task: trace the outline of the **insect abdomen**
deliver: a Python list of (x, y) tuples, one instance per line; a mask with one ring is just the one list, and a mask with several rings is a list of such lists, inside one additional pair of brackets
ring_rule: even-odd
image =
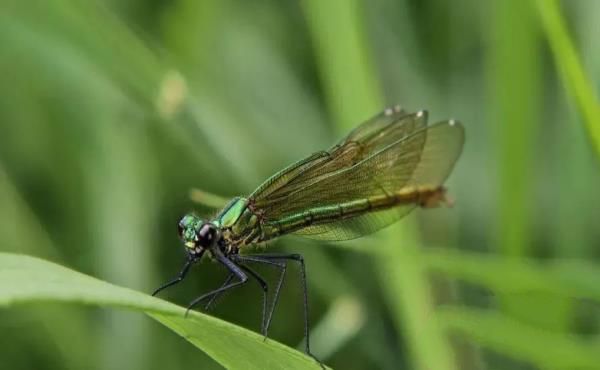
[(318, 207), (296, 214), (287, 217), (283, 219), (266, 223), (264, 230), (271, 237), (273, 237), (293, 232), (308, 226), (316, 224), (327, 223), (347, 218), (351, 218), (365, 213), (383, 210), (398, 206), (407, 205), (414, 205), (426, 208), (438, 207), (440, 205), (449, 203), (445, 196), (446, 189), (442, 186), (434, 187), (415, 187), (405, 188), (396, 193), (377, 196), (329, 206)]

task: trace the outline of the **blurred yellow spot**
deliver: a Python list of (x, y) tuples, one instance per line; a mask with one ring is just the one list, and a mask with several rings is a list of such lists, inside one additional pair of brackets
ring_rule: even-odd
[(181, 73), (176, 70), (170, 70), (165, 75), (160, 86), (159, 92), (156, 103), (157, 110), (161, 117), (165, 119), (172, 119), (179, 111), (186, 98), (187, 92), (187, 85), (185, 80)]
[(350, 296), (345, 296), (339, 298), (334, 301), (332, 309), (332, 327), (339, 332), (344, 332), (348, 334), (352, 334), (358, 331), (363, 326), (365, 318), (365, 315), (362, 304), (354, 297)]

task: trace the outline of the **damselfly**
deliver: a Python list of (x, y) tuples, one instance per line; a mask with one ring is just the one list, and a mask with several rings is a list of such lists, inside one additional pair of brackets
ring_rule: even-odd
[[(430, 208), (448, 204), (444, 184), (462, 150), (464, 139), (464, 128), (457, 120), (447, 120), (427, 126), (427, 111), (408, 113), (397, 106), (387, 109), (354, 129), (340, 142), (328, 150), (315, 153), (291, 165), (272, 176), (248, 196), (235, 198), (212, 219), (203, 219), (194, 214), (186, 214), (178, 224), (179, 235), (187, 251), (187, 261), (176, 278), (157, 289), (152, 295), (183, 280), (194, 263), (200, 260), (205, 253), (225, 266), (230, 273), (221, 287), (198, 297), (189, 304), (188, 310), (205, 301), (207, 310), (223, 292), (245, 284), (251, 277), (259, 283), (263, 291), (263, 309), (261, 331), (266, 338), (289, 260), (299, 265), (303, 290), (305, 351), (313, 357), (310, 348), (305, 264), (301, 254), (248, 254), (249, 247), (288, 234), (294, 234), (320, 240), (336, 241), (354, 239), (374, 232), (398, 220), (417, 207)], [(251, 268), (253, 264), (271, 265), (279, 269), (279, 276), (271, 306), (267, 308), (268, 286), (265, 280)]]

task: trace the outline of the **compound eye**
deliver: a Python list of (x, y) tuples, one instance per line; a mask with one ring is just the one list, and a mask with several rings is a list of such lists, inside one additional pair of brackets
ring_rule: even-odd
[(199, 243), (204, 247), (210, 247), (215, 241), (217, 237), (217, 231), (213, 224), (208, 223), (203, 225), (198, 233), (198, 235)]
[(181, 238), (183, 238), (183, 234), (185, 229), (183, 225), (180, 223), (178, 223), (177, 226), (178, 232), (178, 236)]

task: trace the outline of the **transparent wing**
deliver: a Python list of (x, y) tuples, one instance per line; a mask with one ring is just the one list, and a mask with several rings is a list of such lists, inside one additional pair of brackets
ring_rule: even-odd
[(311, 182), (316, 182), (324, 176), (329, 174), (352, 166), (393, 142), (408, 136), (413, 132), (426, 126), (427, 115), (425, 111), (418, 113), (408, 114), (397, 106), (385, 110), (359, 126), (351, 132), (342, 140), (327, 151), (318, 152), (294, 164), (275, 174), (261, 185), (249, 196), (258, 203), (274, 199), (281, 198)]
[[(390, 159), (385, 161), (386, 153), (381, 153), (365, 161), (361, 166), (371, 166), (381, 171), (365, 170), (361, 171), (357, 169), (341, 175), (333, 176), (326, 181), (339, 182), (343, 188), (353, 187), (353, 179), (361, 179), (370, 178), (372, 183), (379, 184), (371, 187), (364, 186), (353, 190), (354, 198), (361, 196), (367, 198), (397, 192), (411, 188), (428, 187), (433, 188), (441, 186), (450, 173), (462, 149), (464, 138), (464, 131), (462, 125), (457, 122), (440, 122), (408, 139), (406, 143), (397, 143), (387, 150), (399, 151), (397, 158), (402, 158), (406, 161), (403, 168), (394, 173), (396, 166), (384, 167), (381, 163), (390, 163)], [(293, 233), (309, 238), (321, 240), (347, 240), (357, 238), (374, 232), (397, 221), (412, 211), (418, 205), (414, 204), (405, 204), (393, 208), (366, 213), (352, 218), (335, 220), (327, 223), (312, 225)], [(282, 217), (301, 208), (294, 207), (298, 204), (303, 203), (330, 205), (343, 198), (341, 191), (322, 192), (319, 200), (315, 203), (316, 198), (292, 201), (287, 209), (282, 209)], [(420, 155), (401, 154), (406, 151), (410, 152), (417, 149), (423, 135), (425, 138)], [(409, 162), (418, 161), (416, 166)], [(353, 193), (346, 190), (346, 194)], [(410, 177), (406, 174), (411, 171)]]
[[(464, 139), (464, 130), (459, 122), (447, 121), (426, 127), (426, 113), (405, 114), (398, 111), (394, 121), (390, 115), (382, 114), (355, 129), (340, 143), (326, 152), (316, 154), (292, 166), (273, 177), (250, 196), (254, 206), (264, 217), (265, 222), (276, 222), (301, 213), (350, 203), (354, 201), (390, 195), (414, 188), (441, 186), (449, 174), (461, 151)], [(325, 222), (311, 225), (294, 233), (313, 238), (335, 240), (349, 239), (373, 232), (397, 220), (409, 212), (414, 206), (405, 204), (392, 209), (380, 210), (358, 215), (352, 218), (337, 219), (333, 217)]]

